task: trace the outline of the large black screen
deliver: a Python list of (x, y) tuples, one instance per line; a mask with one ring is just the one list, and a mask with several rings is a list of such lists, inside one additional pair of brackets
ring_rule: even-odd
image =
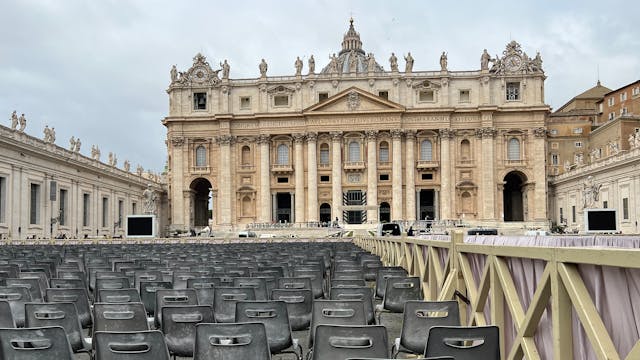
[(127, 217), (127, 236), (153, 236), (153, 216), (141, 216), (139, 217)]
[(617, 231), (616, 222), (616, 212), (613, 210), (588, 210), (587, 217), (587, 231)]

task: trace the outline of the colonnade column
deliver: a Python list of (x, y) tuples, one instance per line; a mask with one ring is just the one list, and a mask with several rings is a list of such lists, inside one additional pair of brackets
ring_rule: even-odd
[(294, 167), (295, 175), (295, 200), (294, 204), (295, 208), (294, 217), (296, 223), (300, 223), (305, 221), (304, 192), (304, 155), (303, 150), (304, 134), (293, 134), (294, 143), (295, 169)]
[(231, 145), (234, 141), (234, 136), (228, 135), (222, 135), (218, 137), (218, 142), (220, 149), (220, 163), (219, 170), (220, 174), (218, 182), (219, 182), (220, 209), (228, 209), (225, 211), (221, 211), (219, 215), (220, 225), (225, 226), (232, 226), (232, 187), (231, 166), (232, 168), (231, 159)]
[[(545, 173), (545, 162), (541, 159), (538, 160), (536, 157), (544, 156), (545, 152), (546, 134), (546, 129), (542, 127), (533, 130), (534, 134), (532, 154), (528, 160), (533, 161), (534, 175), (534, 179), (535, 183), (533, 192), (534, 202), (533, 220), (542, 221), (547, 219), (547, 183)], [(530, 211), (530, 218), (532, 212)]]
[(319, 215), (317, 191), (317, 139), (317, 133), (311, 132), (306, 135), (307, 140), (308, 170), (308, 201), (307, 217), (308, 221), (313, 222), (319, 221)]
[(453, 201), (451, 183), (451, 167), (450, 144), (450, 140), (454, 135), (453, 131), (445, 128), (439, 130), (440, 138), (441, 139), (440, 146), (441, 153), (440, 160), (440, 181), (441, 185), (440, 202), (441, 207), (440, 218), (442, 220), (446, 220), (451, 219), (451, 210)]
[(338, 132), (331, 132), (330, 134), (332, 138), (332, 222), (334, 218), (342, 219), (342, 152), (341, 146), (342, 136), (342, 131)]
[(484, 220), (492, 220), (496, 219), (495, 212), (495, 186), (494, 177), (495, 172), (494, 168), (495, 160), (495, 151), (494, 138), (496, 134), (496, 130), (490, 127), (487, 127), (480, 129), (481, 145), (482, 152), (480, 156), (482, 165), (481, 176), (481, 193), (483, 194), (481, 216)]
[(399, 129), (391, 130), (392, 140), (392, 150), (393, 154), (392, 171), (392, 207), (391, 220), (403, 220), (403, 211), (402, 204), (403, 206), (402, 191), (402, 147), (402, 138), (403, 132)]
[(412, 221), (416, 219), (416, 203), (415, 180), (415, 161), (414, 148), (416, 131), (412, 130), (407, 130), (405, 133), (406, 143), (405, 141), (406, 151), (406, 162), (405, 166), (406, 174), (406, 187), (405, 191), (406, 195), (406, 220)]
[(376, 223), (379, 221), (378, 216), (377, 184), (378, 180), (377, 175), (377, 131), (375, 130), (366, 130), (367, 146), (367, 206), (371, 207), (367, 211), (367, 219), (371, 222)]
[(271, 208), (270, 171), (270, 135), (263, 134), (258, 137), (258, 142), (260, 150), (260, 193), (259, 191), (260, 206), (258, 222), (265, 223), (271, 223)]

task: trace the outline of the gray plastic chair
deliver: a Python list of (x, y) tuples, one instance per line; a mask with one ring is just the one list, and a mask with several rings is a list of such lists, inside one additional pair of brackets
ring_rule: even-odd
[(255, 300), (255, 291), (253, 287), (219, 287), (214, 289), (214, 314), (216, 322), (225, 323), (233, 323), (235, 320), (235, 307), (237, 302), (240, 301)]
[(259, 277), (235, 277), (233, 287), (250, 287), (254, 289), (255, 299), (258, 300), (268, 300), (267, 285), (267, 279)]
[(176, 356), (187, 357), (193, 357), (196, 333), (196, 325), (200, 323), (214, 323), (213, 309), (211, 305), (194, 305), (192, 306), (166, 306), (162, 308), (162, 331), (165, 336), (165, 341), (170, 353), (175, 358)]
[(221, 360), (232, 359), (271, 360), (271, 354), (269, 349), (265, 326), (261, 323), (229, 323), (225, 324), (201, 323), (196, 326), (196, 339), (194, 355), (194, 360)]
[(404, 304), (410, 300), (423, 300), (423, 296), (421, 288), (420, 277), (391, 277), (386, 279), (386, 288), (382, 302), (376, 308), (378, 324), (382, 324), (381, 319), (381, 314), (384, 312), (401, 313), (404, 311)]
[(367, 324), (365, 311), (363, 302), (354, 300), (322, 300), (316, 299), (313, 303), (312, 317), (309, 335), (309, 348), (312, 348), (315, 335), (315, 328), (320, 325), (339, 325), (358, 326)]
[(406, 301), (403, 314), (403, 319), (400, 337), (396, 339), (392, 348), (392, 356), (395, 357), (401, 352), (419, 355), (424, 353), (424, 349), (426, 345), (429, 329), (434, 326), (460, 326), (459, 307), (457, 301), (412, 301)]
[(12, 287), (0, 286), (0, 301), (5, 301), (9, 303), (12, 315), (13, 318), (17, 327), (24, 327), (25, 319), (25, 313), (24, 304), (25, 304), (31, 301), (30, 293), (28, 289), (23, 287)]
[(25, 327), (29, 328), (34, 327), (61, 326), (64, 330), (74, 353), (90, 353), (90, 346), (83, 336), (83, 332), (77, 312), (76, 308), (74, 303), (29, 303), (25, 304)]
[(168, 351), (162, 332), (155, 330), (153, 331), (125, 332), (95, 332), (93, 342), (95, 360), (169, 360), (170, 358)]
[(19, 360), (74, 360), (73, 353), (64, 329), (58, 325), (51, 327), (27, 328), (16, 329), (0, 328), (0, 358), (4, 359)]
[(98, 289), (96, 300), (96, 302), (107, 303), (120, 303), (137, 302), (141, 302), (140, 294), (137, 289), (131, 288), (125, 289)]
[(363, 301), (364, 308), (367, 320), (367, 324), (375, 324), (374, 308), (373, 301), (373, 293), (371, 288), (367, 287), (340, 287), (336, 288), (332, 287), (330, 290), (330, 300), (359, 300)]
[(146, 310), (149, 315), (154, 315), (156, 306), (156, 291), (163, 289), (172, 289), (172, 285), (171, 282), (159, 281), (141, 281), (139, 285), (140, 297), (144, 305)]
[(128, 331), (144, 331), (149, 330), (149, 326), (144, 305), (141, 303), (124, 303), (120, 304), (102, 303), (95, 303), (93, 309), (93, 316), (94, 320), (93, 329), (93, 333), (100, 331), (109, 331), (113, 332)]
[(219, 278), (209, 277), (204, 278), (195, 278), (187, 280), (187, 288), (192, 288), (196, 290), (196, 294), (200, 305), (206, 305), (213, 306), (214, 292), (214, 288), (221, 286), (221, 282)]
[(23, 287), (28, 289), (31, 297), (31, 302), (44, 302), (43, 289), (41, 289), (41, 284), (40, 279), (36, 278), (8, 278), (4, 279), (5, 285), (9, 287)]
[(75, 304), (81, 324), (83, 328), (90, 328), (92, 324), (91, 310), (88, 296), (85, 288), (48, 288), (45, 292), (45, 299), (49, 302), (71, 302)]
[(161, 328), (162, 320), (162, 314), (161, 309), (165, 306), (173, 306), (198, 305), (197, 295), (194, 289), (160, 289), (156, 291), (156, 306), (154, 314), (154, 321), (157, 328)]
[(386, 280), (390, 277), (403, 277), (407, 276), (407, 271), (400, 267), (382, 267), (377, 269), (376, 273), (375, 294), (376, 298), (380, 299), (384, 297), (384, 293), (386, 288)]
[(499, 328), (495, 326), (465, 327), (446, 327), (436, 326), (429, 329), (424, 357), (443, 356), (451, 356), (457, 360), (473, 360), (477, 359), (488, 360), (500, 360)]
[(274, 300), (284, 301), (286, 303), (288, 316), (291, 329), (295, 331), (307, 329), (310, 325), (313, 302), (313, 292), (309, 289), (274, 289), (270, 297)]
[(382, 325), (362, 326), (351, 326), (319, 325), (316, 329), (313, 349), (311, 355), (311, 360), (323, 360), (328, 359), (337, 360), (360, 356), (369, 357), (389, 357), (387, 329)]
[(13, 317), (10, 305), (7, 301), (0, 301), (0, 328), (15, 328), (16, 326)]

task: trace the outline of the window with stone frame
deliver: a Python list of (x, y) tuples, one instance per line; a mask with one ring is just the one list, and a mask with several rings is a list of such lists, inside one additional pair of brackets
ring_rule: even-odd
[(557, 154), (552, 154), (551, 157), (551, 161), (552, 165), (559, 165), (559, 155)]
[(206, 110), (207, 108), (207, 96), (206, 92), (195, 92), (193, 95), (194, 106), (194, 110)]
[(386, 141), (381, 141), (379, 145), (379, 162), (389, 162), (389, 143)]
[(426, 139), (421, 141), (420, 146), (420, 160), (423, 161), (432, 161), (433, 157), (433, 150), (432, 143), (430, 140)]
[(41, 186), (38, 184), (32, 183), (30, 187), (30, 224), (35, 225), (40, 223), (40, 213), (41, 191)]
[(470, 140), (464, 139), (460, 142), (460, 157), (462, 161), (468, 161), (472, 159), (471, 154), (471, 145), (469, 141)]
[(59, 191), (59, 195), (58, 218), (58, 224), (61, 226), (65, 226), (67, 225), (68, 191), (67, 189), (62, 189), (62, 187)]
[(109, 198), (107, 197), (103, 197), (102, 200), (102, 228), (107, 227), (109, 226), (108, 221), (109, 223)]
[(328, 99), (329, 95), (328, 92), (319, 92), (318, 95), (318, 102), (322, 102)]
[(506, 85), (506, 100), (509, 101), (515, 101), (520, 100), (520, 82), (508, 82)]
[(421, 102), (434, 102), (435, 100), (435, 94), (433, 90), (423, 90), (418, 92), (418, 101)]
[(207, 166), (207, 158), (206, 153), (207, 151), (205, 146), (204, 145), (200, 145), (196, 147), (195, 154), (195, 166), (198, 167), (203, 167)]
[(82, 225), (86, 227), (90, 225), (90, 194), (86, 193), (83, 193), (83, 206)]
[(252, 164), (251, 157), (251, 150), (249, 146), (247, 145), (243, 145), (241, 149), (241, 165), (247, 166)]
[(470, 90), (468, 89), (464, 89), (459, 91), (459, 102), (462, 103), (469, 103), (470, 101)]
[(6, 190), (7, 178), (5, 177), (0, 177), (0, 223), (5, 223), (6, 221), (6, 210), (7, 194)]
[(383, 98), (388, 100), (389, 95), (388, 91), (379, 91), (378, 94), (379, 97)]
[(240, 97), (240, 109), (243, 110), (250, 110), (251, 108), (251, 97), (247, 96), (242, 96), (244, 97)]
[(348, 156), (349, 162), (356, 162), (361, 161), (361, 152), (360, 145), (357, 141), (353, 140), (349, 142), (348, 149)]
[(279, 165), (288, 165), (289, 163), (289, 147), (285, 144), (281, 144), (277, 146), (277, 154), (276, 163)]
[(520, 144), (520, 140), (516, 138), (510, 138), (508, 142), (507, 155), (507, 159), (510, 160), (520, 160), (521, 158), (520, 151), (521, 153)]
[(289, 96), (287, 95), (276, 95), (273, 97), (274, 101), (274, 106), (289, 106)]

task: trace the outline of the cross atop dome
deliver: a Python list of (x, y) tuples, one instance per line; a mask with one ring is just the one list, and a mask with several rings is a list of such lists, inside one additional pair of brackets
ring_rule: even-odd
[(365, 54), (365, 53), (362, 49), (362, 44), (359, 33), (355, 31), (353, 23), (354, 21), (352, 17), (349, 19), (350, 25), (348, 30), (343, 39), (342, 45), (342, 49), (339, 54), (340, 55), (354, 50), (360, 53)]

